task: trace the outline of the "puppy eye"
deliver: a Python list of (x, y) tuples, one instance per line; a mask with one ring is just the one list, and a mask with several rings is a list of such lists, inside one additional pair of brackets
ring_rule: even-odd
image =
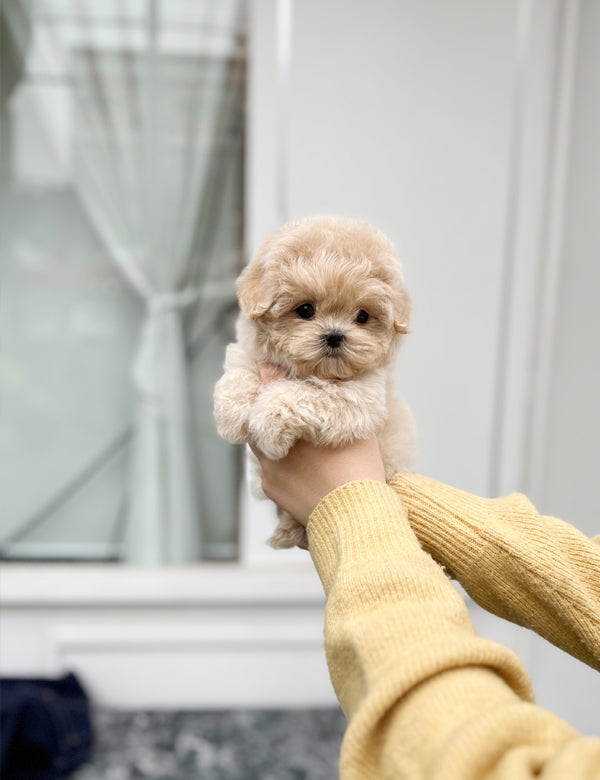
[(368, 321), (369, 317), (369, 316), (368, 312), (362, 309), (358, 312), (358, 313), (355, 321), (359, 324), (364, 324)]
[(308, 320), (313, 318), (315, 314), (314, 306), (309, 303), (305, 303), (296, 308), (296, 314), (302, 319)]

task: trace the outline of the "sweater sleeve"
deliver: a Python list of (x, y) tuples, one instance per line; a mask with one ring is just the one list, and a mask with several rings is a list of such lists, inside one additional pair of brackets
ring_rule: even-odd
[(408, 522), (407, 513), (395, 490), (378, 482), (351, 482), (330, 493), (314, 510), (307, 528), (310, 550), (326, 594), (325, 643), (331, 679), (349, 723), (342, 747), (340, 771), (343, 780), (428, 777), (432, 780), (520, 779), (538, 777), (548, 780), (597, 778), (600, 765), (600, 740), (584, 738), (560, 718), (534, 705), (528, 675), (517, 657), (510, 650), (475, 634), (462, 598), (440, 568), (421, 547)]
[(541, 516), (524, 495), (515, 494), (499, 499), (483, 499), (418, 474), (403, 474), (394, 476), (392, 484), (407, 510), (410, 523), (424, 549), (455, 578), (459, 580), (471, 597), (487, 610), (518, 624), (531, 628), (557, 646), (600, 671), (600, 544), (587, 538), (572, 526), (555, 518)]

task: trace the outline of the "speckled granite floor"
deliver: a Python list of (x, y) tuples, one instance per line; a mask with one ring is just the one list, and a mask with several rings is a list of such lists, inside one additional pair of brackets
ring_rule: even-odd
[(338, 759), (341, 742), (346, 723), (340, 710), (179, 712), (125, 712), (101, 711), (94, 714), (95, 746), (89, 761), (70, 776), (70, 780), (332, 780), (338, 779)]

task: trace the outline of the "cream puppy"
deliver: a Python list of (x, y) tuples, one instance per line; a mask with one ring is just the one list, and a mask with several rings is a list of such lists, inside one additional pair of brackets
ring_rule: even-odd
[[(286, 225), (267, 238), (238, 279), (237, 292), (241, 311), (237, 322), (237, 341), (227, 347), (224, 374), (216, 386), (214, 396), (215, 417), (219, 434), (232, 443), (254, 442), (271, 459), (282, 459), (297, 440), (305, 439), (319, 445), (338, 446), (377, 434), (388, 478), (412, 467), (415, 450), (415, 431), (411, 414), (395, 389), (392, 376), (394, 357), (410, 325), (411, 302), (403, 280), (399, 261), (389, 240), (382, 233), (363, 222), (339, 218), (310, 218)], [(279, 509), (279, 523), (269, 544), (280, 548), (306, 544), (305, 528)], [(259, 375), (259, 362), (275, 366), (282, 377), (263, 386)]]

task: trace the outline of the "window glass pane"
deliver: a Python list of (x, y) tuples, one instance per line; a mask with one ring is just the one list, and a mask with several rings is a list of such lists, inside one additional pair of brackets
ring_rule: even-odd
[(82, 4), (61, 0), (2, 4), (2, 143), (0, 147), (2, 285), (1, 294), (2, 357), (0, 450), (3, 478), (0, 513), (0, 550), (3, 557), (45, 559), (123, 559), (150, 563), (236, 557), (239, 452), (217, 438), (212, 417), (212, 387), (220, 374), (225, 344), (231, 339), (235, 315), (234, 280), (242, 264), (245, 37), (244, 7), (241, 1), (143, 0)]

